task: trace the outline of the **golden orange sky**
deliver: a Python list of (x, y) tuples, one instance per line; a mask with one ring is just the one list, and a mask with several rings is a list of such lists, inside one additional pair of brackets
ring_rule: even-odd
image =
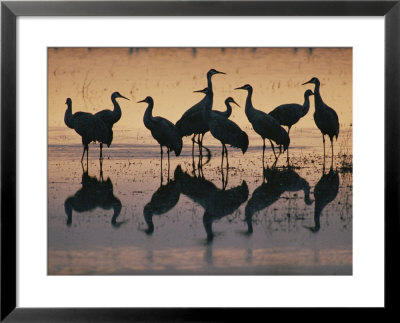
[[(231, 95), (243, 108), (234, 108), (231, 119), (244, 127), (249, 125), (244, 112), (246, 92), (232, 90), (249, 82), (254, 88), (253, 103), (256, 108), (268, 112), (280, 104), (289, 103), (303, 103), (305, 90), (314, 87), (301, 85), (312, 77), (317, 76), (321, 82), (321, 94), (326, 104), (336, 110), (342, 127), (349, 127), (352, 122), (352, 48), (160, 48), (48, 48), (48, 127), (64, 127), (65, 98), (70, 97), (73, 103), (73, 112), (84, 111), (94, 113), (106, 108), (113, 109), (110, 97), (112, 92), (117, 91), (131, 100), (119, 100), (122, 110), (122, 119), (113, 127), (117, 130), (129, 130), (144, 127), (142, 120), (146, 105), (135, 103), (151, 95), (155, 101), (154, 115), (160, 115), (175, 123), (186, 110), (202, 99), (203, 95), (192, 91), (203, 89), (206, 85), (206, 73), (211, 67), (228, 74), (213, 76), (214, 109), (224, 110), (224, 100)], [(294, 126), (298, 128), (316, 127), (313, 119), (314, 105), (313, 99), (309, 113)]]

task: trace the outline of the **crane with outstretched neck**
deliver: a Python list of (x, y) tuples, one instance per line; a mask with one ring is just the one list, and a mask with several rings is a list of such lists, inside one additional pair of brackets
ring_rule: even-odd
[(263, 140), (263, 156), (262, 158), (264, 166), (265, 143), (265, 139), (269, 139), (276, 161), (279, 157), (276, 156), (274, 146), (272, 140), (278, 145), (282, 145), (285, 151), (288, 147), (290, 143), (289, 136), (285, 129), (281, 127), (279, 123), (270, 115), (260, 110), (255, 109), (252, 103), (252, 99), (253, 89), (251, 85), (247, 84), (243, 86), (235, 89), (247, 90), (248, 92), (245, 107), (245, 112), (247, 117), (249, 121), (252, 125), (255, 132), (260, 135)]
[[(268, 114), (272, 116), (281, 124), (288, 127), (288, 136), (290, 133), (291, 127), (295, 124), (303, 117), (308, 113), (310, 106), (310, 102), (309, 97), (314, 93), (310, 90), (306, 90), (304, 94), (304, 101), (303, 105), (294, 103), (280, 105)], [(289, 147), (287, 150), (287, 161), (289, 164)]]
[[(71, 98), (67, 98), (65, 103), (67, 104), (67, 108), (65, 112), (64, 119), (65, 124), (70, 128), (75, 130), (82, 138), (82, 144), (84, 148), (83, 153), (81, 159), (81, 164), (82, 162), (86, 151), (87, 161), (88, 163), (89, 143), (94, 142), (100, 142), (100, 145), (105, 144), (109, 147), (112, 141), (113, 135), (112, 129), (107, 126), (100, 118), (90, 113), (86, 112), (80, 112), (72, 113), (72, 102)], [(100, 158), (101, 160), (101, 153)]]
[(236, 123), (231, 120), (212, 111), (212, 105), (213, 92), (208, 88), (203, 89), (195, 92), (205, 93), (205, 104), (203, 108), (203, 117), (206, 122), (211, 133), (215, 138), (221, 142), (222, 146), (222, 163), (223, 165), (224, 154), (226, 155), (227, 163), (228, 165), (228, 153), (226, 145), (241, 149), (243, 154), (247, 151), (249, 140), (247, 135)]
[(330, 107), (324, 103), (320, 94), (320, 82), (318, 78), (314, 77), (307, 82), (303, 83), (303, 85), (312, 83), (311, 84), (315, 84), (314, 95), (315, 108), (314, 119), (315, 123), (321, 132), (323, 137), (324, 157), (325, 162), (325, 134), (329, 137), (331, 142), (332, 160), (332, 166), (333, 164), (333, 137), (338, 138), (339, 132), (339, 121), (337, 113)]
[[(112, 129), (114, 124), (120, 120), (122, 113), (120, 106), (116, 99), (118, 98), (122, 98), (128, 100), (130, 100), (129, 99), (123, 96), (118, 92), (114, 92), (111, 96), (111, 100), (113, 105), (113, 110), (105, 109), (95, 113), (95, 116), (100, 118), (110, 129)], [(103, 146), (101, 142), (100, 144), (100, 158), (102, 158), (102, 150)], [(109, 144), (108, 147), (110, 146)]]
[[(200, 153), (202, 153), (202, 144), (205, 133), (209, 131), (208, 127), (205, 121), (202, 117), (202, 110), (205, 104), (205, 100), (204, 99), (199, 102), (186, 111), (179, 120), (175, 124), (179, 131), (180, 131), (181, 137), (193, 135), (192, 140), (192, 154), (194, 154), (194, 146), (196, 136), (197, 134), (197, 144), (199, 145)], [(214, 69), (210, 69), (207, 73), (207, 87), (212, 90), (212, 76), (218, 74), (227, 74)], [(211, 100), (211, 107), (213, 103)]]
[(174, 151), (176, 156), (180, 155), (182, 148), (182, 138), (177, 128), (173, 123), (166, 119), (162, 117), (158, 116), (154, 117), (152, 114), (154, 103), (152, 97), (148, 96), (143, 100), (137, 102), (139, 103), (144, 102), (148, 104), (148, 106), (144, 114), (143, 121), (146, 128), (150, 130), (153, 137), (158, 143), (160, 145), (161, 153), (161, 162), (162, 164), (163, 150), (163, 146), (167, 147), (168, 161), (168, 168), (169, 170), (170, 155), (170, 151)]

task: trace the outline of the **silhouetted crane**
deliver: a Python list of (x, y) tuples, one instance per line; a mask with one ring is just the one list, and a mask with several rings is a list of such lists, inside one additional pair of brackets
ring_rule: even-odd
[(283, 145), (285, 151), (288, 147), (290, 143), (289, 136), (285, 129), (280, 126), (278, 122), (270, 115), (262, 111), (255, 109), (252, 103), (252, 98), (253, 88), (248, 84), (243, 86), (235, 89), (240, 89), (248, 91), (245, 108), (245, 112), (248, 119), (252, 125), (255, 132), (261, 136), (263, 140), (263, 164), (264, 166), (265, 139), (269, 139), (272, 148), (276, 159), (280, 156), (276, 157), (274, 146), (272, 142), (273, 141), (278, 145)]
[[(84, 148), (81, 160), (82, 163), (86, 151), (87, 153), (87, 162), (88, 158), (89, 143), (97, 141), (100, 142), (101, 147), (103, 143), (110, 147), (112, 141), (113, 135), (112, 129), (107, 126), (100, 118), (90, 113), (84, 112), (77, 112), (72, 115), (72, 100), (68, 97), (66, 101), (67, 107), (65, 113), (64, 120), (66, 125), (70, 128), (75, 130), (82, 138), (82, 144)], [(101, 152), (100, 157), (101, 159)]]
[(325, 140), (324, 136), (327, 135), (329, 136), (331, 142), (332, 158), (332, 166), (333, 164), (333, 137), (338, 137), (339, 131), (339, 122), (337, 114), (334, 110), (324, 103), (320, 94), (319, 87), (320, 89), (320, 82), (318, 78), (314, 77), (307, 82), (303, 83), (303, 85), (311, 83), (315, 85), (314, 93), (315, 107), (314, 119), (317, 126), (321, 132), (323, 137), (324, 155), (324, 162), (325, 160)]
[[(290, 131), (291, 127), (299, 121), (303, 117), (308, 113), (310, 105), (309, 96), (313, 95), (313, 92), (310, 90), (306, 90), (304, 94), (304, 104), (302, 105), (294, 103), (288, 104), (284, 104), (277, 107), (272, 111), (269, 114), (275, 118), (280, 124), (280, 125), (284, 125), (288, 127), (288, 135), (290, 135)], [(287, 162), (289, 162), (289, 149), (287, 149)]]
[(331, 168), (330, 169), (329, 173), (325, 174), (324, 170), (322, 176), (316, 185), (314, 189), (315, 206), (314, 213), (314, 227), (307, 227), (310, 231), (314, 232), (318, 232), (320, 228), (320, 217), (323, 210), (327, 205), (335, 199), (338, 193), (339, 189), (339, 174)]
[[(205, 103), (204, 99), (199, 102), (186, 111), (182, 116), (176, 123), (176, 125), (180, 132), (181, 137), (193, 135), (192, 140), (192, 154), (194, 154), (194, 146), (196, 134), (198, 137), (197, 143), (199, 144), (200, 153), (202, 153), (202, 143), (204, 135), (209, 130), (207, 125), (202, 116), (202, 110)], [(226, 74), (223, 72), (221, 72), (214, 69), (210, 69), (207, 73), (207, 87), (212, 90), (212, 83), (211, 79), (213, 75), (218, 74)], [(211, 107), (213, 103), (211, 100)]]
[[(107, 109), (100, 111), (95, 114), (95, 116), (100, 117), (111, 130), (113, 126), (113, 125), (120, 120), (122, 114), (121, 109), (117, 101), (115, 100), (118, 98), (122, 98), (128, 100), (130, 100), (129, 99), (123, 96), (118, 92), (114, 92), (111, 96), (111, 100), (113, 104), (114, 108), (113, 111)], [(100, 143), (100, 158), (102, 158), (102, 143)], [(109, 144), (108, 147), (110, 146)]]
[(238, 103), (234, 101), (235, 100), (231, 97), (229, 97), (225, 100), (226, 110), (224, 111), (212, 110), (212, 112), (220, 115), (226, 118), (228, 118), (231, 116), (232, 112), (232, 108), (230, 104), (232, 103), (240, 107)]
[(226, 154), (227, 162), (228, 164), (228, 154), (226, 146), (227, 144), (233, 147), (241, 149), (244, 155), (248, 147), (249, 141), (247, 134), (243, 131), (242, 131), (238, 125), (224, 116), (218, 113), (212, 112), (212, 108), (213, 92), (208, 88), (203, 89), (195, 92), (205, 93), (205, 103), (203, 107), (203, 117), (207, 124), (210, 131), (213, 136), (221, 142), (222, 146), (222, 162), (223, 164), (224, 153)]
[[(154, 233), (153, 215), (160, 215), (166, 213), (175, 207), (179, 200), (181, 191), (180, 190), (180, 185), (175, 175), (174, 175), (174, 180), (170, 181), (166, 184), (159, 187), (153, 194), (150, 201), (145, 206), (143, 212), (146, 223), (148, 227), (145, 231), (147, 235)], [(175, 174), (178, 172), (182, 172), (180, 164), (178, 165), (175, 171)]]
[(153, 137), (158, 143), (160, 145), (161, 153), (161, 162), (162, 164), (163, 151), (162, 147), (164, 146), (167, 147), (168, 159), (168, 165), (169, 167), (170, 157), (169, 155), (170, 151), (174, 151), (176, 156), (180, 155), (182, 148), (182, 138), (177, 128), (173, 123), (166, 119), (162, 117), (157, 116), (153, 118), (152, 114), (154, 103), (152, 97), (148, 96), (144, 100), (138, 101), (138, 103), (143, 102), (147, 103), (148, 105), (143, 118), (144, 125), (150, 130)]

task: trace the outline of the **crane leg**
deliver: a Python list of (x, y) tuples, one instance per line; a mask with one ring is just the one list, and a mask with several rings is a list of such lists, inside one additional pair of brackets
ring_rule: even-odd
[(274, 154), (275, 158), (276, 160), (277, 158), (277, 156), (276, 155), (274, 146), (271, 140), (269, 140)]
[(83, 153), (81, 158), (81, 162), (82, 164), (83, 160), (86, 150), (86, 145), (84, 145), (84, 148)]
[(227, 169), (229, 167), (228, 152), (226, 146), (227, 145), (224, 145), (226, 157)]
[[(287, 163), (289, 166), (289, 147), (288, 145), (287, 152)], [(288, 128), (288, 135), (289, 137), (291, 127), (289, 125)]]
[(224, 153), (224, 146), (222, 143), (222, 150), (221, 165), (221, 172), (223, 168)]
[(100, 179), (102, 183), (104, 180), (103, 176), (102, 163), (102, 159), (100, 159)]
[(289, 166), (289, 146), (287, 149), (287, 163)]
[(167, 148), (168, 160), (168, 177), (167, 181), (169, 182), (170, 168), (170, 149)]
[(325, 141), (324, 134), (322, 135), (323, 137), (323, 169), (325, 169)]
[(264, 162), (265, 148), (266, 147), (265, 144), (265, 140), (263, 137), (263, 153), (262, 157), (263, 169), (264, 167)]
[(161, 161), (160, 165), (161, 169), (161, 185), (163, 181), (162, 168), (163, 153), (163, 151), (162, 146), (160, 144), (161, 157)]
[(194, 151), (195, 137), (197, 135), (194, 134), (192, 138), (192, 156), (194, 156)]
[(225, 188), (225, 182), (224, 173), (222, 165), (221, 166), (221, 174), (222, 186), (222, 190), (226, 189)]
[(87, 162), (87, 166), (88, 164), (88, 157), (89, 147), (90, 146), (86, 145), (86, 150)]
[(100, 143), (100, 161), (103, 157), (102, 156), (102, 151), (103, 145), (104, 144)]
[(333, 137), (331, 140), (331, 145), (332, 157), (331, 164), (331, 168), (333, 168), (333, 161), (334, 157), (333, 146)]
[(200, 145), (199, 146), (200, 151), (200, 155), (202, 158), (202, 154), (203, 140), (204, 134), (199, 134), (199, 141)]

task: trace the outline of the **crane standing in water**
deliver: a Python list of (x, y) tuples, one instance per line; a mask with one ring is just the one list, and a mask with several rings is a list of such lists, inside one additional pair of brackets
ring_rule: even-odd
[(137, 102), (139, 103), (144, 102), (148, 104), (148, 106), (145, 112), (143, 119), (144, 125), (150, 130), (153, 137), (158, 143), (161, 149), (161, 162), (162, 164), (163, 151), (162, 147), (165, 146), (167, 147), (168, 161), (168, 171), (170, 164), (170, 150), (174, 151), (176, 156), (180, 155), (182, 148), (182, 138), (177, 128), (173, 123), (166, 119), (158, 116), (154, 117), (152, 115), (154, 104), (152, 97), (148, 96), (143, 100)]
[[(84, 112), (77, 112), (72, 115), (72, 100), (69, 98), (66, 99), (67, 108), (65, 112), (64, 121), (66, 125), (70, 128), (75, 130), (82, 138), (82, 144), (84, 148), (81, 160), (82, 163), (86, 151), (87, 153), (87, 163), (88, 160), (89, 143), (96, 141), (100, 142), (101, 147), (103, 143), (110, 147), (112, 141), (113, 135), (112, 129), (107, 126), (99, 117), (90, 113)], [(100, 160), (101, 158), (101, 152), (100, 154)]]
[(289, 136), (285, 129), (280, 126), (278, 122), (270, 115), (262, 111), (255, 109), (252, 103), (252, 98), (253, 88), (248, 84), (243, 86), (235, 89), (240, 89), (248, 91), (245, 108), (245, 112), (247, 117), (249, 121), (252, 125), (255, 132), (261, 136), (263, 140), (263, 155), (262, 159), (264, 168), (265, 141), (265, 139), (269, 139), (271, 146), (273, 150), (276, 162), (278, 158), (275, 153), (274, 144), (273, 146), (272, 139), (278, 145), (283, 145), (284, 151), (288, 148), (290, 141)]
[[(194, 146), (196, 134), (198, 136), (197, 141), (200, 151), (200, 155), (202, 152), (202, 143), (204, 135), (209, 129), (205, 121), (202, 117), (202, 111), (205, 104), (205, 99), (203, 99), (185, 112), (180, 119), (176, 122), (176, 126), (180, 132), (181, 137), (193, 135), (192, 140), (192, 156), (194, 153)], [(218, 74), (227, 74), (214, 69), (210, 69), (207, 73), (207, 87), (212, 90), (212, 83), (211, 79), (213, 75)], [(213, 103), (211, 100), (211, 107)]]
[(233, 147), (242, 149), (243, 154), (247, 151), (249, 140), (247, 134), (243, 131), (242, 131), (238, 125), (224, 116), (220, 114), (216, 113), (212, 111), (212, 103), (213, 93), (211, 89), (207, 88), (202, 90), (194, 91), (206, 94), (205, 99), (205, 104), (203, 108), (203, 118), (206, 122), (209, 129), (212, 135), (221, 142), (222, 146), (222, 160), (221, 165), (223, 164), (224, 154), (225, 153), (228, 166), (228, 154), (226, 146), (227, 144)]
[[(118, 92), (114, 92), (111, 96), (111, 100), (113, 104), (114, 108), (113, 111), (107, 109), (103, 110), (100, 111), (95, 114), (95, 116), (100, 118), (110, 129), (112, 129), (114, 124), (120, 120), (122, 113), (121, 109), (117, 101), (115, 100), (118, 98), (122, 98), (128, 100), (130, 100), (129, 99), (123, 96)], [(102, 158), (102, 143), (100, 143), (100, 158)], [(112, 142), (107, 146), (109, 147), (111, 143)]]
[[(309, 96), (313, 95), (313, 93), (310, 89), (304, 92), (304, 104), (302, 105), (293, 103), (291, 104), (284, 104), (277, 107), (272, 111), (269, 114), (277, 120), (281, 124), (279, 125), (284, 125), (288, 127), (288, 136), (290, 133), (290, 128), (295, 124), (303, 117), (308, 113), (310, 105)], [(289, 146), (287, 152), (287, 161), (289, 164)]]
[(332, 158), (332, 166), (333, 164), (333, 137), (338, 137), (339, 131), (339, 120), (337, 114), (334, 110), (324, 103), (320, 94), (319, 90), (320, 86), (320, 82), (318, 78), (314, 77), (307, 82), (303, 83), (303, 85), (311, 83), (315, 85), (314, 93), (315, 107), (314, 119), (317, 126), (320, 130), (322, 134), (323, 139), (324, 153), (324, 166), (325, 164), (325, 135), (329, 136), (331, 142)]

